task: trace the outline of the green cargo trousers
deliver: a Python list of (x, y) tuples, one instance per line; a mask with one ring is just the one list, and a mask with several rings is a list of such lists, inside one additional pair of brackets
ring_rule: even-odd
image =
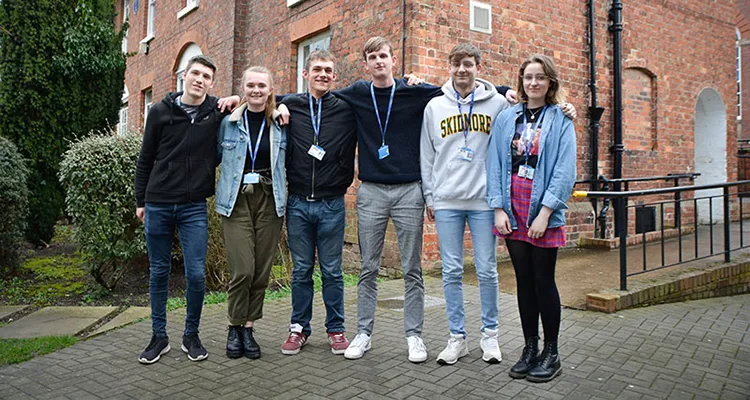
[(282, 226), (282, 218), (278, 217), (275, 210), (275, 202), (270, 185), (259, 183), (240, 190), (230, 217), (222, 217), (224, 239), (230, 271), (230, 279), (228, 293), (228, 317), (230, 325), (243, 325), (248, 321), (254, 321), (262, 318), (264, 297), (277, 248)]

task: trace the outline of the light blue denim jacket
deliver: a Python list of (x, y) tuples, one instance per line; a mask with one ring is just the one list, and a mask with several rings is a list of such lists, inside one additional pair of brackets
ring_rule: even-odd
[[(221, 164), (221, 172), (216, 192), (216, 212), (224, 216), (230, 216), (234, 206), (241, 185), (247, 152), (249, 136), (244, 125), (242, 116), (248, 105), (244, 104), (222, 120), (219, 131), (217, 151), (217, 159)], [(281, 217), (285, 215), (286, 197), (286, 178), (285, 165), (287, 136), (285, 127), (280, 127), (275, 119), (270, 129), (271, 157), (271, 169), (273, 193), (277, 215)], [(278, 115), (275, 111), (274, 118)]]
[[(576, 176), (576, 136), (573, 121), (565, 116), (558, 106), (549, 106), (545, 114), (542, 124), (542, 135), (540, 139), (540, 153), (534, 175), (529, 213), (528, 224), (532, 222), (544, 205), (553, 210), (547, 228), (553, 228), (565, 225), (565, 216), (566, 202), (572, 191)], [(493, 123), (487, 161), (487, 203), (491, 209), (503, 208), (509, 217), (512, 229), (517, 229), (517, 223), (513, 215), (510, 196), (511, 190), (512, 164), (511, 145), (516, 129), (516, 122), (523, 112), (523, 105), (519, 104), (500, 113)]]

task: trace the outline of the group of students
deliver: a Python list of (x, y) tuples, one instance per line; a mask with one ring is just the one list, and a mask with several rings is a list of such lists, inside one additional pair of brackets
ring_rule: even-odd
[[(481, 53), (470, 43), (455, 45), (449, 56), (450, 79), (440, 88), (415, 78), (393, 79), (393, 45), (383, 37), (372, 37), (362, 51), (364, 68), (371, 78), (332, 92), (336, 78), (335, 58), (327, 51), (315, 50), (307, 58), (303, 72), (309, 92), (276, 97), (271, 72), (260, 66), (249, 67), (242, 75), (243, 98), (218, 99), (207, 95), (217, 69), (207, 56), (192, 57), (185, 72), (185, 92), (169, 94), (149, 112), (136, 174), (137, 216), (144, 222), (150, 263), (150, 290), (153, 336), (138, 360), (148, 365), (170, 350), (166, 329), (166, 302), (174, 229), (178, 230), (184, 257), (187, 285), (187, 317), (181, 349), (195, 362), (208, 356), (197, 334), (205, 289), (204, 269), (207, 244), (207, 198), (214, 193), (215, 165), (222, 165), (216, 191), (216, 212), (221, 215), (229, 268), (227, 357), (259, 358), (262, 351), (254, 337), (254, 322), (262, 318), (264, 296), (285, 215), (292, 261), (292, 312), (288, 336), (281, 346), (282, 354), (298, 354), (311, 334), (314, 265), (320, 266), (327, 333), (331, 351), (348, 359), (359, 359), (371, 348), (378, 288), (377, 283), (388, 219), (394, 221), (405, 285), (404, 326), (410, 362), (426, 362), (428, 353), (421, 336), (424, 320), (424, 291), (421, 262), (424, 215), (436, 224), (443, 267), (443, 283), (450, 334), (447, 346), (436, 358), (439, 364), (453, 364), (468, 354), (462, 289), (464, 228), (469, 222), (482, 307), (480, 348), (485, 362), (498, 363), (503, 359), (498, 344), (498, 286), (495, 237), (504, 237), (517, 275), (519, 308), (526, 345), (518, 362), (510, 369), (510, 376), (537, 382), (549, 381), (561, 372), (557, 343), (560, 321), (560, 302), (554, 278), (557, 248), (565, 245), (564, 210), (575, 179), (576, 153), (573, 109), (561, 110), (562, 93), (556, 68), (549, 56), (531, 56), (519, 69), (518, 92), (495, 86), (475, 76), (482, 70)], [(356, 202), (361, 265), (357, 294), (357, 334), (350, 343), (345, 336), (342, 261), (345, 221), (344, 195), (354, 179), (357, 146), (359, 187)], [(544, 332), (544, 350), (539, 354), (538, 320), (541, 315)], [(511, 100), (522, 100), (513, 107), (502, 92)]]

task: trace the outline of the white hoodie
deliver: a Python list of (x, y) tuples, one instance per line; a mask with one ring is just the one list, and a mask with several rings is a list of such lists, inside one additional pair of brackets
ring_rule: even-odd
[(475, 85), (473, 110), (466, 144), (473, 152), (473, 161), (466, 161), (458, 158), (459, 151), (464, 145), (464, 134), (463, 123), (468, 117), (471, 100), (471, 94), (460, 100), (463, 117), (459, 115), (456, 92), (451, 79), (442, 86), (444, 94), (431, 100), (425, 108), (421, 133), (420, 156), (420, 164), (423, 192), (426, 204), (436, 210), (445, 209), (468, 210), (489, 210), (486, 200), (486, 161), (492, 123), (499, 112), (510, 106), (504, 97), (498, 93), (493, 85), (483, 79), (476, 79)]

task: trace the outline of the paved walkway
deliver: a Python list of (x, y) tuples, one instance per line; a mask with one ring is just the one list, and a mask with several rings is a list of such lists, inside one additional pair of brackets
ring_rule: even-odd
[[(563, 359), (564, 374), (548, 384), (535, 384), (509, 378), (507, 373), (523, 346), (514, 296), (501, 293), (501, 348), (506, 358), (499, 366), (483, 363), (478, 345), (479, 311), (478, 288), (471, 286), (465, 287), (470, 354), (453, 366), (439, 366), (434, 360), (447, 341), (447, 326), (440, 280), (428, 277), (425, 284), (433, 306), (426, 308), (424, 338), (429, 351), (428, 362), (414, 365), (406, 361), (406, 344), (403, 334), (402, 312), (386, 308), (378, 308), (372, 349), (362, 359), (352, 361), (330, 354), (323, 328), (322, 302), (318, 298), (311, 340), (298, 356), (283, 356), (278, 349), (286, 335), (291, 300), (269, 301), (265, 308), (266, 317), (257, 324), (257, 336), (264, 352), (261, 360), (229, 360), (223, 353), (226, 336), (225, 304), (205, 307), (201, 335), (211, 357), (200, 363), (190, 362), (179, 349), (184, 311), (170, 312), (168, 329), (174, 349), (153, 366), (140, 365), (135, 358), (150, 338), (150, 321), (141, 322), (79, 343), (67, 349), (14, 366), (0, 368), (0, 395), (3, 399), (66, 398), (80, 400), (92, 398), (150, 398), (322, 399), (384, 399), (418, 398), (431, 400), (492, 398), (607, 399), (747, 399), (750, 392), (750, 295), (721, 298), (627, 310), (613, 315), (564, 309), (560, 348)], [(351, 339), (355, 330), (356, 288), (348, 288), (346, 312)], [(380, 299), (393, 298), (402, 294), (403, 282), (391, 281), (381, 284)], [(398, 308), (398, 300), (390, 300), (387, 307)]]

